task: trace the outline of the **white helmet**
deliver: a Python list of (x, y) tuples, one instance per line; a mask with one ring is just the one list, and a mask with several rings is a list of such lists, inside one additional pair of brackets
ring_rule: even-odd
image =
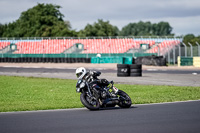
[(76, 71), (76, 75), (78, 79), (82, 79), (85, 75), (86, 73), (86, 69), (83, 67), (79, 67), (81, 68), (77, 68)]

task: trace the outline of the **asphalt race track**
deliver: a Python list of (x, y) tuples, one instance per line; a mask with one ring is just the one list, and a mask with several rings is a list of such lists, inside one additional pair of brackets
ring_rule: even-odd
[[(142, 77), (117, 77), (117, 70), (113, 69), (89, 69), (91, 70), (95, 70), (103, 72), (99, 78), (104, 78), (110, 81), (112, 80), (116, 83), (134, 84), (155, 85), (165, 85), (184, 86), (200, 86), (200, 69), (186, 70), (172, 70), (168, 69), (160, 70), (153, 69), (147, 70), (143, 70), (142, 75)], [(74, 69), (70, 68), (66, 69), (60, 68), (32, 68), (12, 67), (0, 67), (0, 75), (11, 75), (18, 76), (39, 77), (57, 78), (68, 79), (76, 79), (75, 72), (75, 67)]]
[[(26, 73), (75, 73), (75, 69), (67, 69), (51, 68), (31, 68), (15, 67), (0, 67), (0, 72), (9, 72), (13, 73), (14, 72), (21, 73), (25, 72)], [(167, 74), (165, 73), (172, 74), (184, 74), (199, 73), (200, 75), (200, 69), (190, 70), (158, 70), (153, 69), (149, 70), (143, 70), (143, 72), (148, 73), (163, 73)], [(112, 69), (102, 69), (102, 70), (97, 69), (95, 70), (97, 71), (101, 71), (103, 73), (116, 73), (116, 70)], [(94, 71), (95, 69), (91, 69), (89, 70)]]
[(189, 102), (168, 103), (162, 104), (138, 105), (133, 106), (133, 107), (128, 109), (112, 108), (103, 110), (95, 111), (90, 111), (84, 108), (82, 109), (54, 110), (55, 111), (41, 111), (19, 112), (0, 113), (0, 133), (103, 133), (101, 132), (108, 133), (147, 133), (200, 133), (200, 101), (191, 101)]

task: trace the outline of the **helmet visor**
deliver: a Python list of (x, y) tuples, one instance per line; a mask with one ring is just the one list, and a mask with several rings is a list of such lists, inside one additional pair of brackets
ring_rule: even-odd
[(76, 74), (77, 78), (79, 78), (82, 74), (82, 72)]

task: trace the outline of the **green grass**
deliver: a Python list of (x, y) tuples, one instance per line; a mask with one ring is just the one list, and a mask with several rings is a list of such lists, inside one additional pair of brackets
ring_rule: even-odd
[[(57, 79), (43, 78), (24, 77), (6, 76), (0, 76), (0, 112), (16, 111), (35, 110), (59, 109), (72, 108), (76, 108), (83, 107), (80, 101), (80, 93), (76, 93), (75, 84), (76, 86), (76, 80)], [(134, 104), (154, 103), (167, 102), (179, 101), (192, 100), (196, 100), (200, 99), (200, 87), (188, 87), (166, 86), (140, 85), (135, 85), (115, 84), (115, 86), (122, 90), (123, 90), (129, 94)]]

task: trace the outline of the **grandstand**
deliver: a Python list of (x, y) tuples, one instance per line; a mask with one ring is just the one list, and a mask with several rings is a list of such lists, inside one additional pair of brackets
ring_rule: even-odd
[(160, 55), (164, 56), (175, 47), (182, 42), (182, 38), (139, 38), (127, 37), (125, 38), (88, 38), (81, 39), (79, 38), (56, 38), (50, 39), (52, 38), (28, 39), (21, 39), (17, 40), (1, 39), (0, 42), (0, 50), (1, 58), (6, 57), (29, 57), (33, 56), (34, 58), (37, 54), (37, 57), (45, 57), (49, 56), (54, 57), (53, 55), (57, 55), (57, 57), (73, 57), (70, 55), (76, 55), (76, 57), (83, 57), (90, 58), (99, 54), (103, 54), (111, 56), (118, 54), (128, 54), (135, 58), (140, 54), (140, 56), (147, 55)]
[(54, 39), (34, 40), (14, 40), (16, 41), (10, 40), (6, 40), (5, 42), (1, 39), (0, 46), (0, 50), (4, 49), (10, 45), (11, 44), (15, 44), (16, 46), (16, 50), (11, 53), (16, 54), (58, 54), (63, 53), (68, 49), (76, 44), (82, 44), (84, 48), (80, 53), (125, 53), (129, 51), (131, 49), (140, 49), (140, 44), (148, 44), (150, 49), (147, 49), (146, 53), (158, 53), (158, 49), (160, 48), (160, 52), (162, 55), (166, 53), (166, 49), (170, 49), (174, 46), (180, 44), (181, 40), (174, 40), (154, 39), (145, 40), (139, 39), (141, 40), (135, 39), (130, 39), (123, 38), (125, 39)]
[(166, 42), (166, 40), (162, 42), (157, 45), (157, 47), (154, 47), (148, 50), (147, 51), (147, 52), (152, 53), (158, 53), (158, 51), (160, 55), (165, 55), (165, 54), (176, 46), (180, 44), (181, 43), (180, 40), (167, 40)]

